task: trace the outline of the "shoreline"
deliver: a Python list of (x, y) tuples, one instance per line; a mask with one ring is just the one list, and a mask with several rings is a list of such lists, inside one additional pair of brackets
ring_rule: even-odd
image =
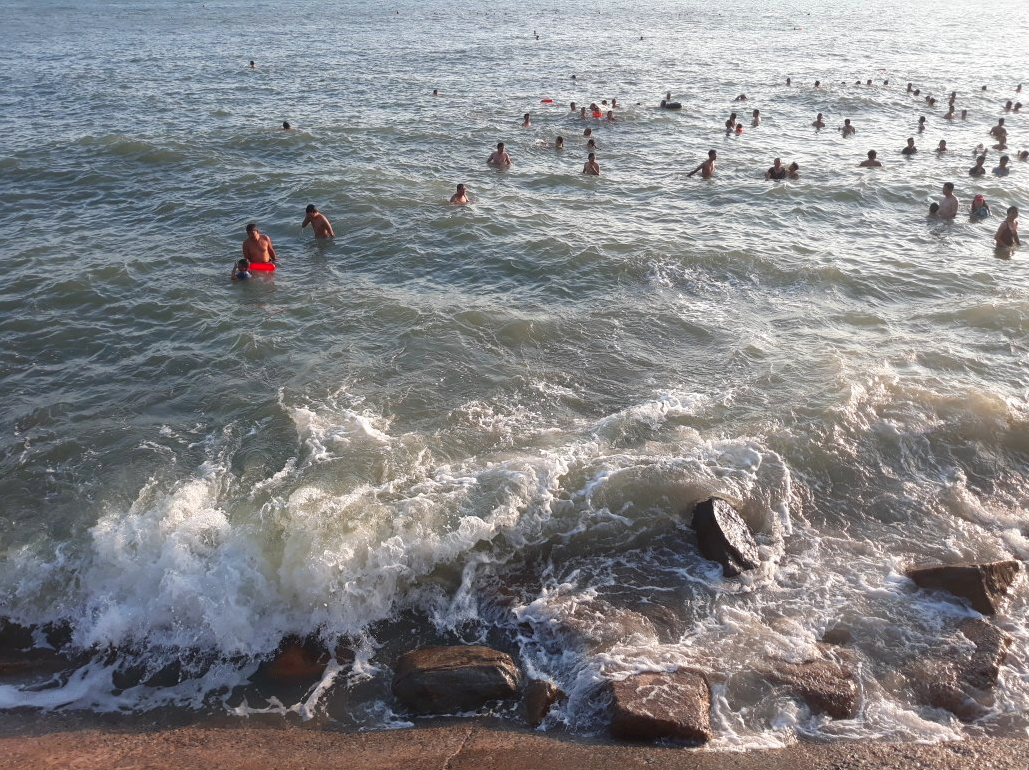
[(148, 723), (119, 716), (99, 718), (10, 713), (0, 716), (0, 768), (165, 768), (216, 767), (225, 769), (264, 768), (347, 768), (351, 770), (384, 770), (388, 768), (470, 770), (474, 768), (538, 768), (546, 770), (621, 770), (626, 767), (679, 768), (706, 770), (858, 770), (862, 768), (894, 768), (931, 767), (935, 770), (974, 768), (981, 770), (1024, 767), (1029, 753), (1029, 738), (975, 738), (964, 741), (929, 744), (869, 741), (803, 742), (784, 748), (743, 751), (716, 751), (655, 744), (635, 744), (533, 731), (486, 719), (458, 720), (427, 720), (413, 728), (357, 733), (311, 728), (280, 722), (276, 724), (230, 721), (214, 726)]

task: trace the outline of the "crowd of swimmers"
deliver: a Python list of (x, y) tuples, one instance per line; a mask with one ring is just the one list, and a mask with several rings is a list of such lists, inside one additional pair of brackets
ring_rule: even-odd
[[(255, 222), (246, 226), (247, 237), (243, 244), (243, 258), (234, 265), (231, 275), (233, 281), (250, 279), (252, 262), (277, 263), (277, 257), (269, 237), (259, 231)], [(614, 112), (619, 106), (616, 98), (590, 103), (588, 107), (570, 101), (569, 112), (582, 120), (602, 120), (608, 123), (618, 122)], [(997, 247), (1008, 250), (1020, 245), (1018, 234), (1018, 208), (1011, 205), (994, 236)], [(954, 194), (954, 182), (943, 184), (941, 201), (930, 204), (929, 216), (947, 219), (956, 218), (960, 210), (960, 202)], [(309, 223), (317, 239), (333, 238), (335, 234), (327, 218), (310, 203), (301, 227), (305, 229)], [(778, 156), (764, 174), (764, 180), (775, 181), (800, 179), (800, 165), (795, 161), (785, 165)], [(584, 175), (601, 176), (601, 168), (596, 158), (597, 143), (588, 125), (583, 132), (586, 144), (587, 157), (582, 169)], [(488, 165), (500, 169), (511, 168), (512, 160), (504, 142), (499, 142), (486, 159)], [(712, 148), (704, 160), (686, 175), (692, 177), (699, 172), (703, 179), (713, 178), (716, 170), (717, 152)], [(992, 148), (999, 151), (1008, 150), (1008, 135), (1004, 116), (988, 132), (995, 143)], [(968, 212), (973, 220), (982, 220), (992, 215), (989, 206), (982, 194), (976, 194)], [(986, 175), (986, 147), (981, 143), (974, 149), (975, 165), (967, 171), (972, 178)], [(951, 91), (944, 120), (967, 119), (967, 109), (956, 112), (957, 91)], [(997, 177), (1006, 177), (1010, 172), (1010, 156), (1004, 153), (990, 173)], [(448, 202), (456, 206), (470, 203), (465, 184), (459, 184)], [(735, 111), (725, 122), (726, 134), (742, 134), (745, 130)], [(883, 168), (877, 150), (868, 150), (866, 159), (857, 164), (862, 168)], [(668, 91), (657, 107), (664, 110), (681, 110), (682, 106)], [(899, 153), (909, 159), (918, 153), (915, 138), (910, 136)], [(838, 129), (844, 138), (855, 137), (857, 130), (848, 117)], [(1007, 99), (1003, 110), (1008, 113), (1020, 113), (1022, 103)], [(823, 114), (819, 112), (811, 124), (817, 131), (826, 127)], [(758, 108), (751, 112), (751, 127), (759, 127), (762, 117)], [(933, 151), (938, 154), (951, 152), (944, 139)], [(531, 112), (522, 116), (521, 127), (532, 127)], [(558, 150), (565, 149), (565, 139), (557, 135), (553, 147)], [(908, 82), (906, 92), (919, 98), (922, 92)], [(916, 133), (925, 132), (926, 118), (919, 116)], [(1029, 150), (1022, 150), (1016, 156), (1021, 161), (1029, 161)], [(935, 97), (928, 95), (923, 98), (930, 108), (936, 104)], [(743, 102), (749, 99), (744, 92), (733, 98), (733, 102)], [(289, 121), (283, 121), (282, 130), (293, 130)], [(814, 89), (822, 89), (822, 81), (814, 80)], [(792, 86), (792, 79), (787, 76), (785, 85)], [(868, 78), (863, 85), (872, 86), (872, 80)], [(432, 96), (439, 96), (439, 89), (433, 89)], [(1020, 83), (1014, 92), (1023, 92)], [(255, 68), (255, 61), (249, 61), (250, 68)], [(889, 80), (883, 80), (883, 86), (889, 86)], [(854, 85), (862, 85), (859, 79)]]

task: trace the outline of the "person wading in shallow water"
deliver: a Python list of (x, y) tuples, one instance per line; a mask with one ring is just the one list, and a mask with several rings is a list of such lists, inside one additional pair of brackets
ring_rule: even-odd
[(703, 179), (712, 177), (715, 171), (717, 155), (716, 151), (713, 149), (708, 152), (708, 159), (704, 161), (693, 170), (686, 175), (690, 178), (700, 170)]
[(266, 263), (270, 262), (277, 263), (277, 256), (269, 237), (261, 233), (255, 223), (251, 222), (246, 227), (247, 237), (242, 246), (243, 255), (250, 263)]

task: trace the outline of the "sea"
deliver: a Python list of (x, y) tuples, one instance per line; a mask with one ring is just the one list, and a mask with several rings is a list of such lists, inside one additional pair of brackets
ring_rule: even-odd
[[(0, 684), (0, 709), (282, 719), (357, 731), (415, 724), (389, 690), (398, 655), (423, 644), (486, 643), (512, 653), (525, 676), (553, 681), (567, 694), (539, 729), (588, 736), (606, 731), (607, 681), (635, 671), (696, 667), (710, 675), (715, 750), (773, 747), (807, 739), (921, 741), (1029, 734), (1029, 591), (1024, 574), (992, 622), (1013, 639), (986, 714), (969, 725), (918, 701), (908, 667), (953, 641), (958, 623), (977, 614), (954, 596), (919, 590), (903, 573), (913, 564), (1029, 558), (1029, 250), (996, 251), (992, 238), (1009, 205), (1029, 211), (1029, 111), (1004, 112), (1005, 101), (1029, 100), (1029, 4), (855, 0), (525, 2), (466, 0), (0, 0), (0, 616), (37, 629), (61, 628), (75, 665)], [(862, 703), (855, 719), (832, 720), (759, 676), (768, 662), (830, 656), (854, 669)], [(732, 580), (699, 554), (690, 525), (692, 505), (714, 494), (732, 500), (756, 535), (761, 567)], [(355, 661), (332, 660), (317, 682), (283, 688), (261, 679), (262, 667), (289, 637), (352, 649)], [(279, 269), (240, 283), (229, 278), (250, 221), (273, 240)], [(992, 170), (1000, 156), (988, 131), (1004, 116), (1013, 168), (1006, 178), (968, 176), (979, 143)], [(945, 181), (955, 182), (960, 214), (951, 222), (926, 216)], [(337, 237), (319, 242), (300, 225), (311, 202), (330, 219)], [(581, 119), (568, 106), (615, 100), (614, 121)], [(800, 165), (799, 180), (764, 181), (775, 156)], [(584, 176), (585, 128), (592, 128), (602, 175)], [(713, 148), (719, 156), (714, 179), (687, 176)], [(514, 161), (506, 171), (485, 164), (500, 140)], [(973, 195), (985, 195), (993, 214), (982, 221), (968, 215)], [(469, 205), (447, 203), (458, 182), (467, 185)], [(735, 110), (745, 131), (727, 136), (723, 124)], [(967, 118), (944, 119), (950, 92)], [(821, 644), (827, 631), (850, 640), (842, 649)], [(874, 148), (884, 168), (857, 167)], [(513, 705), (485, 710), (516, 721)], [(899, 155), (909, 135), (921, 152)], [(657, 107), (668, 92), (681, 111)]]

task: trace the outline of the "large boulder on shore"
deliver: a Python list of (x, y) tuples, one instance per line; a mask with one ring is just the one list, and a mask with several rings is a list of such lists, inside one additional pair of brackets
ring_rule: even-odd
[(800, 663), (795, 663), (777, 660), (771, 662), (765, 674), (768, 679), (784, 685), (811, 707), (838, 719), (853, 718), (858, 713), (858, 690), (856, 681), (851, 671), (831, 661), (819, 660)]
[(987, 621), (971, 618), (962, 622), (958, 628), (964, 638), (952, 645), (943, 647), (942, 651), (930, 659), (918, 661), (908, 672), (922, 701), (934, 707), (948, 710), (964, 721), (972, 721), (983, 714), (992, 701), (992, 690), (995, 685), (1011, 639), (999, 629)]
[(696, 504), (693, 511), (692, 527), (697, 535), (700, 552), (705, 558), (722, 564), (724, 577), (735, 577), (743, 571), (757, 568), (760, 562), (757, 545), (748, 525), (734, 508), (727, 501), (713, 497)]
[(972, 607), (977, 611), (984, 614), (994, 614), (999, 609), (1008, 589), (1015, 579), (1020, 569), (1020, 563), (1016, 561), (1001, 561), (984, 564), (960, 564), (948, 566), (938, 566), (916, 567), (908, 570), (906, 574), (919, 587), (927, 589), (944, 590), (956, 596), (968, 599)]
[(407, 708), (416, 713), (448, 713), (478, 709), (488, 701), (517, 697), (520, 674), (510, 655), (485, 646), (465, 646), (443, 646), (422, 648), (404, 654), (398, 660), (392, 685), (392, 692)]
[(707, 742), (712, 736), (710, 721), (711, 695), (707, 678), (699, 672), (682, 669), (671, 673), (639, 673), (619, 681), (611, 681), (610, 688), (612, 698), (610, 732), (613, 737), (625, 740), (641, 740), (672, 739), (697, 743)]

